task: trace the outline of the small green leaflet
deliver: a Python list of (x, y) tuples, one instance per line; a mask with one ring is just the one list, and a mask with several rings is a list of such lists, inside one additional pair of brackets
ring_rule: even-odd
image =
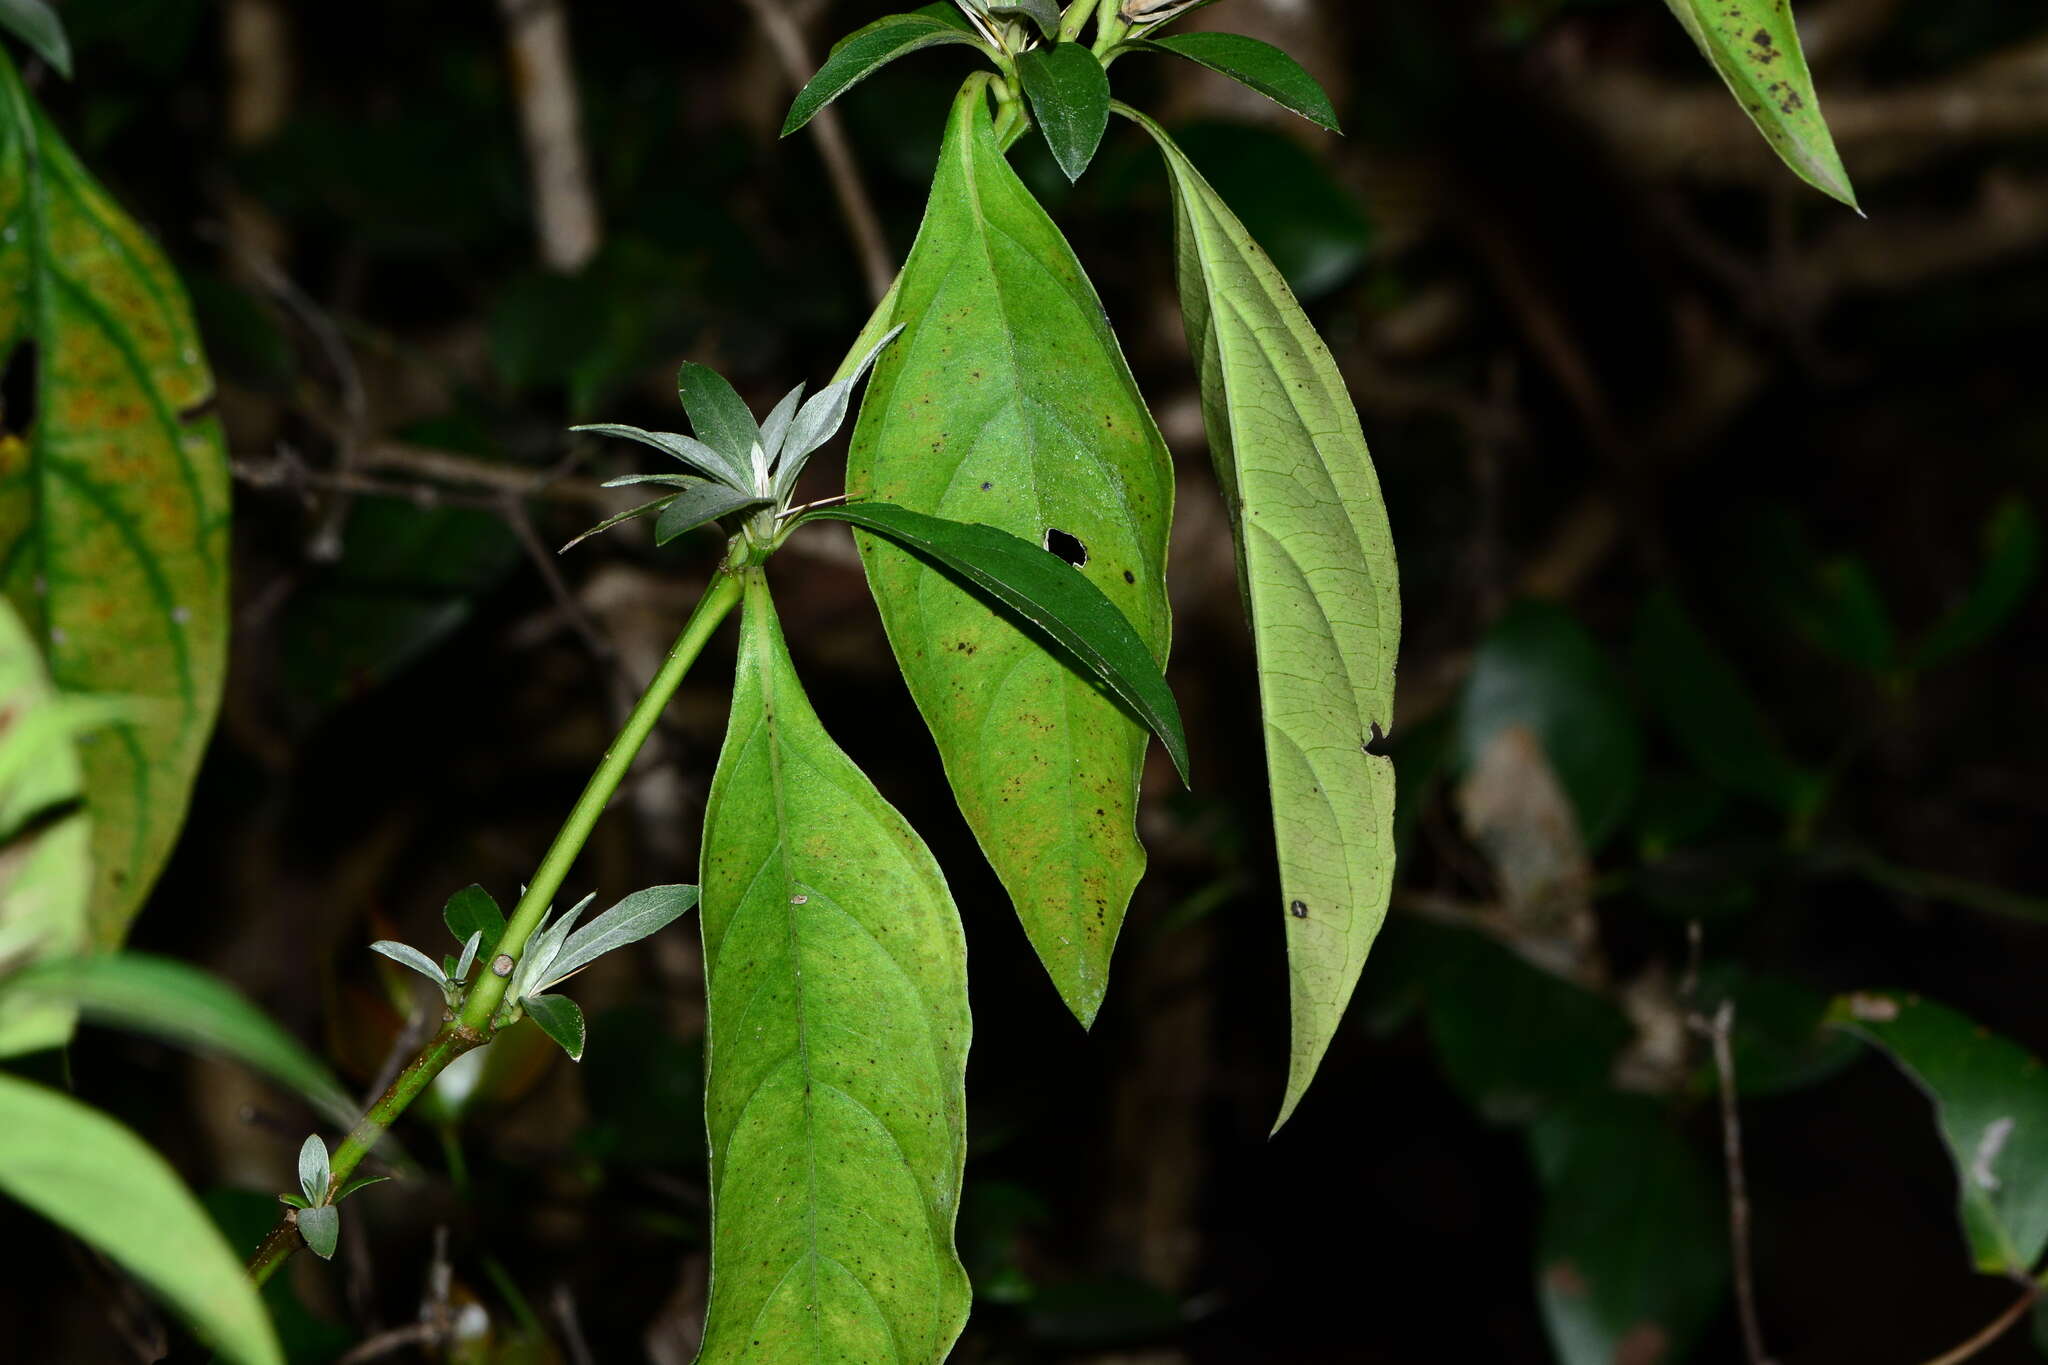
[(157, 248), (86, 173), (24, 89), (9, 57), (0, 55), (0, 357), (35, 346), (35, 418), (24, 437), (0, 437), (0, 583), (43, 650), (51, 680), (62, 691), (121, 695), (149, 703), (129, 722), (83, 740), (78, 749), (92, 833), (91, 937), (100, 948), (117, 946), (170, 853), (220, 701), (226, 655), (229, 477), (219, 422), (207, 412), (215, 391), (181, 286)]
[(330, 1155), (324, 1141), (316, 1134), (308, 1136), (302, 1145), (298, 1159), (298, 1175), (301, 1192), (309, 1206), (325, 1204), (331, 1179)]
[(1180, 56), (1233, 79), (1295, 113), (1333, 132), (1340, 131), (1337, 113), (1325, 90), (1295, 59), (1277, 47), (1246, 35), (1206, 32), (1193, 32), (1135, 41), (1128, 46), (1136, 50), (1155, 51)]
[(332, 1260), (338, 1245), (340, 1219), (338, 1209), (331, 1205), (316, 1205), (299, 1210), (296, 1216), (297, 1227), (308, 1248), (324, 1260)]
[(1393, 542), (1371, 457), (1341, 373), (1276, 267), (1165, 132), (1142, 114), (1117, 106), (1154, 136), (1168, 165), (1175, 204), (1181, 302), (1200, 379), (1212, 457), (1237, 537), (1240, 572), (1256, 644), (1290, 972), (1292, 1036), (1289, 1077), (1278, 1121), (1284, 1125), (1311, 1081), (1344, 1013), (1389, 904), (1394, 858), (1392, 762), (1368, 751), (1390, 728), (1401, 609)]
[(1115, 693), (1161, 740), (1185, 782), (1188, 771), (1188, 749), (1176, 701), (1141, 637), (1111, 601), (1081, 573), (1050, 552), (995, 527), (946, 520), (883, 503), (869, 502), (815, 510), (800, 519), (841, 521), (877, 532), (962, 576), (1048, 635), (1076, 662)]
[(711, 787), (702, 850), (702, 926), (707, 987), (706, 1116), (711, 1148), (712, 1274), (700, 1365), (836, 1365), (857, 1361), (938, 1365), (967, 1319), (969, 1287), (952, 1242), (966, 1146), (964, 1076), (970, 1033), (964, 939), (956, 909), (932, 854), (822, 729), (793, 670), (761, 569), (748, 570), (730, 726)]
[(459, 942), (466, 942), (472, 935), (481, 934), (480, 952), (487, 956), (493, 952), (506, 924), (505, 916), (493, 897), (479, 885), (472, 885), (455, 893), (444, 906), (443, 918), (451, 934)]
[(1803, 180), (1854, 209), (1857, 200), (1825, 122), (1803, 53), (1789, 0), (1667, 0), (1667, 4), (1778, 155)]
[(1837, 998), (1829, 1012), (1829, 1022), (1884, 1050), (1933, 1103), (1940, 1132), (1954, 1162), (1961, 1221), (1976, 1268), (1983, 1273), (2025, 1278), (2048, 1245), (2048, 1072), (2039, 1060), (2002, 1036), (1989, 1033), (1958, 1012), (1905, 992), (1858, 992)]
[(651, 936), (698, 904), (698, 887), (683, 885), (651, 887), (629, 895), (568, 937), (548, 968), (546, 984), (561, 981), (604, 954)]
[(981, 47), (979, 40), (948, 3), (937, 3), (909, 13), (886, 16), (849, 35), (834, 46), (823, 66), (797, 95), (780, 133), (786, 137), (803, 127), (816, 113), (862, 80), (897, 58), (934, 46), (956, 44)]
[(1017, 72), (1050, 150), (1070, 182), (1077, 181), (1095, 155), (1108, 126), (1111, 98), (1107, 74), (1092, 51), (1079, 43), (1065, 42), (1044, 48), (1034, 48), (1017, 56)]
[(136, 1135), (107, 1116), (61, 1094), (0, 1073), (0, 1191), (76, 1236), (134, 1275), (233, 1365), (282, 1365), (283, 1357), (268, 1316), (241, 1264), (206, 1213), (163, 1159)]
[(68, 37), (58, 16), (44, 0), (0, 0), (0, 27), (10, 31), (67, 79), (72, 75), (72, 58)]
[(581, 1061), (586, 1041), (586, 1025), (582, 1012), (572, 999), (558, 994), (527, 996), (522, 1002), (525, 1011), (540, 1029), (574, 1061)]
[(656, 524), (655, 541), (658, 546), (667, 544), (695, 529), (728, 516), (769, 506), (771, 499), (713, 484), (705, 484), (678, 494), (663, 510)]

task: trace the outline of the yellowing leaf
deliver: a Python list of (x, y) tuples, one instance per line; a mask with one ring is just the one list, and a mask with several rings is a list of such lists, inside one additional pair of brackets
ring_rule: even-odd
[(80, 743), (83, 789), (92, 824), (91, 936), (101, 947), (118, 944), (169, 853), (218, 707), (226, 659), (228, 472), (218, 422), (205, 412), (214, 392), (182, 290), (158, 250), (91, 179), (32, 102), (11, 63), (0, 53), (0, 365), (34, 367), (34, 411), (0, 414), (0, 585), (27, 622), (61, 691), (117, 694), (151, 702), (131, 721)]

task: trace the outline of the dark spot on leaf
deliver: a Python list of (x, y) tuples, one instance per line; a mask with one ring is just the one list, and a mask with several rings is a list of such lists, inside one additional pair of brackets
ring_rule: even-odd
[(1767, 30), (1759, 28), (1753, 36), (1752, 40), (1758, 47), (1769, 48), (1772, 44), (1772, 38)]
[(991, 491), (993, 487), (992, 482), (984, 481), (981, 485), (981, 491)]
[(219, 402), (218, 391), (212, 391), (198, 401), (178, 411), (177, 418), (181, 424), (189, 424), (211, 415), (217, 410)]
[(1088, 561), (1088, 552), (1084, 544), (1078, 537), (1056, 528), (1048, 528), (1045, 534), (1044, 548), (1071, 565), (1078, 568), (1086, 565)]
[(1128, 584), (1135, 584), (1135, 576), (1132, 570), (1125, 570), (1123, 574), (1124, 581)]
[(31, 340), (22, 340), (8, 356), (4, 368), (0, 370), (0, 435), (26, 435), (35, 418), (35, 402), (38, 385), (38, 356), (36, 344)]
[(1305, 919), (1309, 917), (1309, 908), (1304, 901), (1297, 899), (1292, 901), (1289, 908), (1292, 916), (1298, 919)]

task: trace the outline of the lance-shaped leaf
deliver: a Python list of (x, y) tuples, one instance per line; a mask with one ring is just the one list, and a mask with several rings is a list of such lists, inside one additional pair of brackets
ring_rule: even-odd
[(708, 801), (702, 860), (702, 927), (707, 980), (706, 1111), (711, 1150), (713, 1272), (701, 1365), (767, 1361), (831, 1365), (852, 1360), (932, 1365), (944, 1359), (968, 1312), (968, 1284), (952, 1244), (964, 1158), (964, 1068), (970, 1033), (962, 926), (937, 864), (911, 829), (822, 730), (795, 676), (760, 570), (748, 581), (731, 721)]
[[(566, 553), (577, 545), (621, 524), (665, 509), (673, 499), (672, 495), (655, 499), (614, 515), (582, 532), (562, 546), (558, 553)], [(723, 486), (692, 481), (687, 487), (710, 488), (720, 488), (723, 492)]]
[(805, 464), (812, 453), (835, 435), (844, 424), (853, 389), (882, 351), (901, 331), (900, 327), (890, 329), (865, 352), (850, 373), (836, 378), (821, 392), (806, 403), (787, 428), (786, 436), (779, 447), (780, 464), (777, 471), (775, 491), (777, 502), (787, 501)]
[(1245, 35), (1210, 32), (1193, 32), (1134, 42), (1131, 47), (1179, 56), (1233, 79), (1295, 113), (1333, 132), (1340, 131), (1336, 111), (1323, 87), (1291, 56), (1273, 45)]
[(96, 1248), (158, 1295), (205, 1341), (236, 1365), (281, 1365), (283, 1358), (269, 1319), (255, 1289), (215, 1225), (164, 1160), (132, 1132), (101, 1113), (64, 1095), (0, 1074), (0, 1191)]
[(1933, 1102), (1939, 1129), (1954, 1163), (1961, 1221), (1976, 1268), (1985, 1273), (2025, 1277), (2048, 1246), (2048, 1073), (2039, 1060), (2006, 1038), (1985, 1031), (1964, 1015), (1906, 992), (1859, 992), (1836, 999), (1828, 1019), (1885, 1051)]
[(1666, 0), (1669, 7), (1775, 151), (1801, 179), (1854, 209), (1856, 198), (1823, 116), (1803, 53), (1789, 0)]
[(412, 969), (437, 984), (445, 984), (448, 978), (442, 967), (425, 954), (409, 945), (389, 940), (379, 940), (370, 945), (371, 950)]
[[(878, 362), (849, 453), (849, 492), (953, 520), (986, 524), (1061, 553), (1112, 601), (1163, 667), (1170, 631), (1163, 575), (1173, 492), (1171, 462), (1092, 289), (1066, 242), (999, 153), (979, 82), (971, 80), (952, 110), (926, 218), (901, 278), (892, 320), (906, 329)], [(1112, 948), (1145, 859), (1134, 826), (1145, 730), (1091, 679), (1046, 651), (1031, 628), (952, 576), (899, 547), (865, 534), (857, 538), (896, 658), (939, 747), (954, 793), (1064, 999), (1085, 1025), (1103, 1000)]]
[(452, 980), (459, 983), (466, 979), (480, 952), (483, 938), (483, 930), (476, 930), (464, 943), (460, 955), (450, 975)]
[(302, 1145), (298, 1158), (298, 1176), (301, 1190), (309, 1206), (326, 1202), (331, 1177), (329, 1152), (322, 1139), (315, 1133), (307, 1137)]
[(1017, 57), (1017, 72), (1049, 148), (1069, 181), (1077, 181), (1094, 157), (1108, 126), (1111, 98), (1107, 74), (1095, 54), (1083, 44), (1068, 42), (1026, 51)]
[(546, 985), (561, 981), (603, 955), (643, 939), (665, 927), (697, 904), (700, 894), (695, 886), (674, 885), (648, 888), (629, 895), (568, 937), (548, 969)]
[(1237, 537), (1241, 577), (1255, 638), (1291, 981), (1292, 1040), (1289, 1076), (1279, 1122), (1284, 1123), (1312, 1080), (1344, 1011), (1389, 904), (1394, 857), (1392, 763), (1367, 748), (1390, 728), (1400, 613), (1394, 547), (1378, 483), (1358, 418), (1336, 364), (1277, 269), (1193, 166), (1156, 124), (1132, 112), (1159, 143), (1169, 169), (1175, 204), (1182, 308), (1199, 373), (1211, 452)]
[(12, 62), (0, 52), (0, 368), (31, 377), (31, 407), (0, 419), (0, 584), (42, 647), (52, 681), (61, 691), (113, 694), (152, 701), (131, 722), (86, 739), (79, 747), (85, 801), (91, 815), (94, 880), (89, 911), (92, 938), (102, 947), (118, 944), (169, 853), (219, 704), (224, 671), (227, 610), (228, 471), (219, 425), (209, 410), (215, 391), (182, 290), (160, 253), (85, 172), (22, 87)]
[(746, 471), (748, 478), (739, 486), (752, 487), (755, 473), (755, 451), (761, 446), (761, 430), (751, 410), (723, 374), (701, 364), (686, 361), (678, 372), (678, 391), (697, 440), (718, 452), (736, 469)]
[(1187, 745), (1175, 698), (1142, 638), (1097, 586), (1054, 554), (995, 527), (950, 521), (884, 503), (864, 503), (814, 510), (802, 520), (838, 520), (879, 533), (959, 575), (1029, 621), (1126, 704), (1160, 738), (1184, 780), (1188, 770)]
[(824, 65), (797, 95), (780, 134), (786, 137), (803, 127), (820, 110), (861, 81), (900, 57), (934, 46), (953, 44), (981, 46), (973, 31), (949, 3), (935, 3), (910, 13), (886, 16), (847, 36), (833, 47)]
[(571, 431), (613, 436), (632, 440), (661, 451), (713, 479), (736, 488), (751, 487), (751, 480), (744, 457), (736, 461), (721, 450), (693, 437), (677, 433), (656, 432), (620, 424), (587, 424), (571, 427)]
[(48, 1002), (76, 1010), (90, 1022), (154, 1036), (187, 1048), (234, 1058), (293, 1090), (339, 1126), (351, 1126), (358, 1115), (355, 1104), (325, 1065), (234, 988), (205, 972), (173, 960), (136, 953), (119, 953), (48, 961), (34, 965), (0, 983), (0, 1012), (13, 1000)]
[(43, 0), (0, 0), (0, 27), (12, 32), (67, 79), (72, 75), (71, 51), (67, 34), (56, 12)]
[(770, 498), (717, 485), (707, 484), (680, 493), (664, 508), (656, 524), (655, 539), (657, 546), (665, 545), (695, 529), (725, 517), (769, 505)]
[(594, 893), (586, 896), (568, 911), (537, 930), (529, 940), (508, 985), (506, 999), (516, 1002), (539, 992), (542, 983), (552, 979), (549, 972), (581, 913), (594, 899)]

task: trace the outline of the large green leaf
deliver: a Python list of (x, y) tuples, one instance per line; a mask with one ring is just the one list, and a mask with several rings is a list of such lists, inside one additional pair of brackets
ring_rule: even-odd
[(1861, 992), (1838, 998), (1830, 1009), (1829, 1020), (1884, 1050), (1933, 1102), (1940, 1131), (1954, 1164), (1961, 1220), (1976, 1267), (1984, 1273), (2026, 1277), (2048, 1244), (2048, 1070), (2023, 1048), (1980, 1027), (1960, 1013), (1906, 992)]
[(127, 1129), (101, 1113), (64, 1095), (0, 1074), (0, 1191), (90, 1244), (142, 1281), (228, 1360), (243, 1365), (281, 1365), (283, 1356), (256, 1290), (215, 1226), (163, 1159)]
[(1089, 48), (1079, 43), (1066, 42), (1022, 52), (1017, 59), (1018, 76), (1051, 152), (1070, 182), (1077, 181), (1096, 153), (1108, 126), (1111, 98), (1109, 81), (1101, 62)]
[[(954, 520), (986, 524), (1061, 552), (1121, 610), (1163, 667), (1170, 631), (1164, 572), (1173, 491), (1171, 461), (1109, 327), (1100, 302), (1063, 237), (1000, 155), (977, 77), (954, 103), (925, 222), (901, 278), (892, 320), (907, 330), (879, 361), (849, 453), (848, 492)], [(1145, 857), (1135, 833), (1135, 811), (1146, 733), (1123, 709), (1007, 612), (908, 551), (867, 535), (857, 538), (897, 661), (938, 743), (954, 793), (1064, 999), (1084, 1024), (1092, 1022), (1105, 992), (1111, 952)]]
[(952, 1244), (965, 1153), (964, 1068), (970, 1033), (963, 931), (941, 873), (926, 847), (823, 731), (792, 669), (762, 572), (754, 569), (747, 584), (732, 719), (709, 797), (703, 846), (701, 919), (708, 989), (706, 1110), (712, 1157), (713, 1239), (712, 1286), (701, 1361), (918, 1364), (943, 1360), (967, 1317), (969, 1286)]
[(1263, 41), (1245, 35), (1211, 32), (1191, 32), (1132, 43), (1135, 49), (1157, 51), (1180, 56), (1235, 80), (1330, 131), (1340, 130), (1336, 111), (1323, 87), (1287, 53)]
[(1394, 549), (1386, 513), (1361, 426), (1333, 357), (1272, 262), (1165, 132), (1143, 115), (1125, 110), (1154, 136), (1168, 165), (1175, 203), (1182, 306), (1200, 377), (1212, 455), (1237, 535), (1241, 574), (1256, 642), (1291, 980), (1292, 1046), (1282, 1124), (1305, 1092), (1334, 1034), (1387, 910), (1394, 861), (1392, 764), (1367, 749), (1390, 728), (1400, 611)]
[(1788, 0), (1666, 0), (1669, 7), (1775, 151), (1801, 179), (1855, 209), (1856, 198), (1821, 111)]
[(52, 680), (62, 690), (111, 693), (159, 701), (129, 723), (80, 744), (84, 791), (92, 818), (94, 881), (89, 913), (92, 938), (101, 945), (117, 944), (169, 853), (220, 700), (227, 628), (228, 471), (218, 422), (206, 412), (214, 391), (180, 285), (156, 248), (89, 177), (31, 101), (11, 63), (0, 53), (0, 364), (34, 367), (34, 410), (0, 420), (0, 583), (44, 648)]

